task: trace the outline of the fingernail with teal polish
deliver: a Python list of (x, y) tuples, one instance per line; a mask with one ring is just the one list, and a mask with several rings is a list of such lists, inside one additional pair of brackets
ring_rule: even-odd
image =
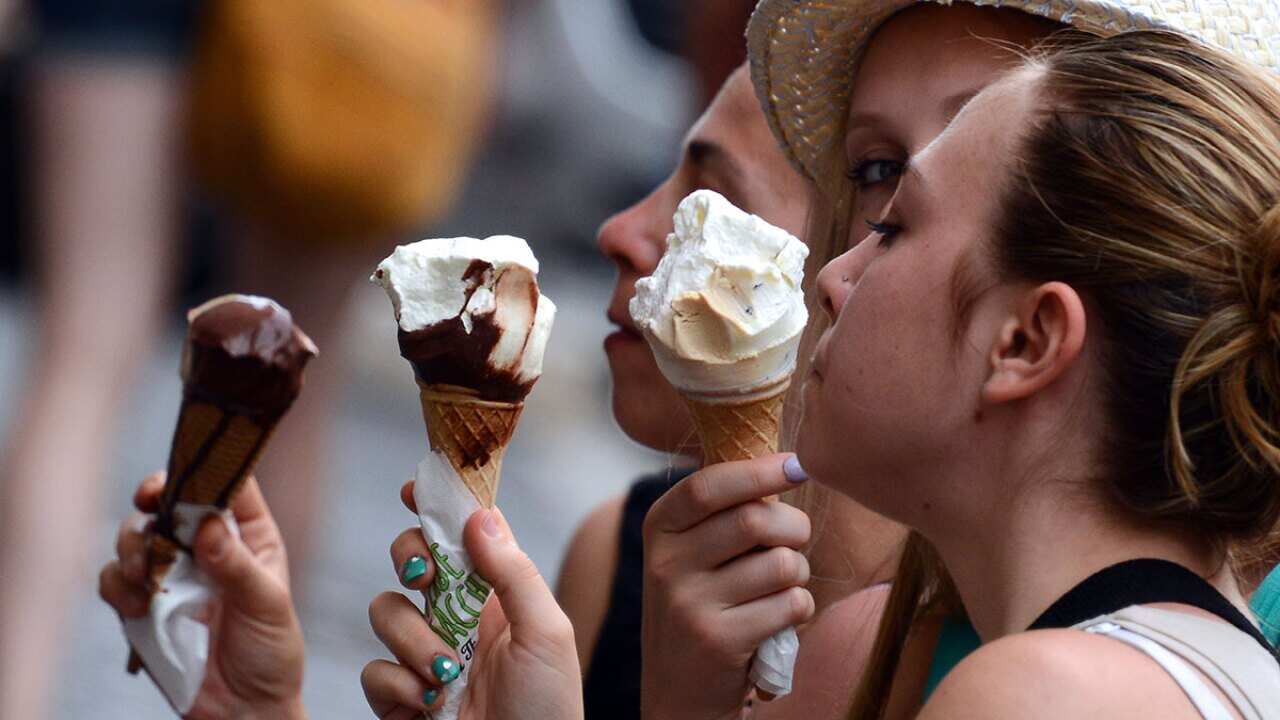
[(421, 556), (415, 555), (408, 559), (402, 566), (401, 576), (404, 583), (409, 583), (421, 577), (426, 573), (427, 567), (425, 559)]
[(437, 656), (433, 661), (432, 666), (432, 670), (441, 683), (447, 684), (457, 679), (460, 673), (460, 669), (457, 663), (448, 657), (442, 656)]
[(789, 482), (796, 483), (800, 483), (808, 480), (809, 478), (807, 474), (800, 464), (796, 456), (789, 456), (784, 462), (783, 467), (784, 475)]
[(439, 695), (437, 690), (428, 688), (423, 694), (422, 699), (424, 704), (429, 707), (435, 703)]

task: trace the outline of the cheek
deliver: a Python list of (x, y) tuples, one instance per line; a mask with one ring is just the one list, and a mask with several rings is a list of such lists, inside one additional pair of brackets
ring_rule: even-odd
[(920, 274), (885, 272), (873, 267), (865, 274), (839, 316), (827, 342), (823, 378), (806, 389), (806, 413), (797, 448), (807, 452), (806, 467), (816, 473), (837, 471), (848, 476), (853, 468), (876, 473), (887, 472), (939, 438), (948, 414), (948, 398), (955, 394), (947, 294), (931, 289), (932, 283)]

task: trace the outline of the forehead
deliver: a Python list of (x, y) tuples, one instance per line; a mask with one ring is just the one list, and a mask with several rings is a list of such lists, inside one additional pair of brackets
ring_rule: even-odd
[[(741, 156), (743, 162), (770, 161), (768, 150), (775, 145), (762, 109), (756, 99), (749, 75), (744, 65), (731, 75), (715, 98), (688, 133), (686, 144), (701, 141), (713, 142), (725, 149)], [(779, 160), (783, 160), (780, 151), (776, 151)]]
[(945, 6), (925, 3), (917, 5), (894, 16), (877, 31), (869, 43), (853, 85), (850, 110), (852, 114), (867, 113), (903, 120), (919, 116), (933, 117), (940, 110), (950, 116), (966, 101), (1018, 60), (1017, 47), (1027, 47), (1054, 30), (1055, 25), (1016, 10), (975, 6), (967, 3)]
[(926, 147), (916, 158), (914, 164), (933, 194), (941, 193), (963, 201), (979, 193), (988, 198), (997, 197), (1016, 150), (1029, 128), (1040, 99), (1041, 70), (1026, 68), (1013, 73), (982, 91), (958, 114), (945, 131)]

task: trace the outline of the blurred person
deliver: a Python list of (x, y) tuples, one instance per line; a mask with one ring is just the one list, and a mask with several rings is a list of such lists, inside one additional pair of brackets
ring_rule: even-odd
[(490, 121), (500, 40), (501, 0), (444, 3), (360, 2), (353, 0), (217, 0), (208, 14), (193, 68), (188, 146), (194, 173), (204, 189), (237, 221), (231, 273), (237, 290), (270, 296), (287, 306), (326, 355), (313, 368), (290, 422), (282, 426), (257, 470), (290, 547), (294, 574), (303, 574), (324, 510), (325, 489), (332, 479), (332, 427), (347, 375), (341, 335), (351, 293), (397, 239), (444, 215), (461, 190), (469, 164)]
[(129, 3), (38, 0), (31, 5), (39, 34), (37, 46), (28, 63), (29, 182), (33, 233), (30, 244), (35, 276), (36, 337), (28, 357), (29, 368), (0, 473), (0, 575), (5, 581), (0, 593), (0, 717), (45, 718), (51, 679), (66, 639), (68, 613), (88, 559), (87, 541), (100, 518), (105, 463), (121, 406), (139, 363), (147, 357), (172, 283), (170, 270), (182, 184), (177, 154), (183, 63), (198, 10), (196, 1), (150, 0)]
[(729, 76), (746, 58), (742, 36), (756, 0), (699, 0), (693, 3), (682, 0), (626, 0), (642, 37), (658, 49), (687, 60), (694, 76), (698, 93), (697, 108), (704, 108), (711, 103)]
[[(110, 432), (139, 360), (146, 357), (171, 283), (176, 210), (183, 187), (182, 146), (205, 190), (226, 203), (240, 223), (231, 244), (233, 284), (240, 290), (270, 295), (287, 305), (323, 347), (337, 348), (346, 290), (360, 281), (393, 238), (443, 214), (458, 192), (491, 106), (499, 5), (495, 2), (415, 4), (339, 0), (261, 3), (253, 1), (93, 3), (47, 0), (36, 5), (47, 38), (34, 64), (32, 113), (41, 338), (32, 365), (35, 378), (17, 418), (5, 469), (2, 565), (7, 584), (0, 598), (0, 717), (40, 717), (74, 581), (84, 563), (84, 538), (95, 522)], [(297, 411), (261, 464), (299, 565), (305, 564), (329, 472), (330, 425), (342, 385), (341, 352), (318, 364)], [(181, 61), (195, 47), (190, 77)], [(47, 508), (58, 508), (58, 524), (43, 518)], [(272, 473), (286, 461), (290, 472)]]

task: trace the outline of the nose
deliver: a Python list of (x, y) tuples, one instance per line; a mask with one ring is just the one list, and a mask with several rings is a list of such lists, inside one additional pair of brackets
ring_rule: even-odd
[(605, 221), (598, 232), (597, 239), (600, 252), (616, 264), (621, 280), (631, 275), (636, 279), (652, 274), (665, 248), (665, 239), (671, 228), (671, 212), (663, 213), (660, 207), (660, 192), (656, 191), (643, 200), (616, 214)]
[(817, 275), (816, 282), (820, 304), (833, 323), (850, 296), (867, 264), (866, 254), (870, 246), (869, 239), (865, 239), (828, 263)]

